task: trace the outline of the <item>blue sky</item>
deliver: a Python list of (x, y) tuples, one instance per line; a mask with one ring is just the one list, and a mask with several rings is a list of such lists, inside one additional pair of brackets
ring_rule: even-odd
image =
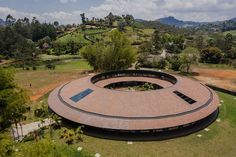
[(229, 19), (235, 17), (236, 17), (236, 0), (0, 0), (0, 18), (5, 19), (7, 14), (11, 14), (17, 18), (21, 18), (25, 16), (31, 18), (35, 16), (41, 21), (45, 21), (47, 22), (56, 20), (63, 24), (72, 23), (80, 23), (80, 13), (85, 12), (88, 17), (90, 18), (94, 16), (97, 17), (102, 17), (106, 15), (110, 12), (121, 15), (122, 14), (132, 14), (136, 18), (140, 18), (145, 19), (152, 20), (167, 16), (175, 16), (175, 17), (183, 20), (204, 21), (213, 21)]

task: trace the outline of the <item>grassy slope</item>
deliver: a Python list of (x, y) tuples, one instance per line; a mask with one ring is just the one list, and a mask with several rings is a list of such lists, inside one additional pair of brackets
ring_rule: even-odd
[(83, 34), (79, 32), (74, 32), (69, 34), (68, 34), (59, 38), (54, 42), (58, 43), (65, 44), (69, 41), (74, 41), (76, 43), (82, 43), (86, 44), (91, 43), (85, 39), (84, 38)]
[(102, 33), (107, 31), (110, 29), (87, 29), (87, 31), (86, 29), (84, 33), (87, 34), (98, 33)]

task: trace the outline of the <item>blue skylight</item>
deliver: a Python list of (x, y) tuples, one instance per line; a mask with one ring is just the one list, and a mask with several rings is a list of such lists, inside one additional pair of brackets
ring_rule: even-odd
[(70, 98), (72, 101), (77, 102), (79, 101), (94, 91), (90, 89), (87, 89), (77, 94)]

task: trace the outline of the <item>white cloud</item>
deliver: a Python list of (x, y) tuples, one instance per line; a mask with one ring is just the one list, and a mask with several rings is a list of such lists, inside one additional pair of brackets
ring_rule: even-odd
[(228, 19), (235, 16), (236, 4), (236, 0), (223, 0), (225, 1), (219, 0), (144, 0), (105, 0), (102, 5), (96, 6), (92, 6), (89, 10), (89, 14), (97, 15), (102, 16), (106, 15), (111, 11), (117, 14), (122, 14), (126, 13), (133, 14), (136, 18), (151, 19), (155, 19), (171, 15), (181, 19), (187, 20), (208, 21), (221, 20)]
[(6, 7), (0, 7), (0, 18), (5, 19), (8, 14), (11, 14), (14, 18), (18, 19), (19, 18), (29, 17), (27, 18), (31, 19), (34, 17), (35, 17), (42, 22), (49, 22), (58, 21), (62, 24), (65, 24), (80, 23), (80, 14), (83, 12), (79, 11), (65, 12), (63, 11), (47, 12), (40, 14), (31, 13), (27, 12), (23, 12), (17, 11), (13, 9)]

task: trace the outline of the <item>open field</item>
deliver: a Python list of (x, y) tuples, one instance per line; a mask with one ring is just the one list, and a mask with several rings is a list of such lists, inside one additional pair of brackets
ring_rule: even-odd
[[(56, 65), (56, 69), (54, 70), (49, 70), (44, 67), (39, 67), (37, 71), (29, 71), (18, 69), (16, 71), (16, 76), (15, 74), (16, 81), (20, 86), (29, 91), (30, 96), (32, 101), (34, 101), (38, 99), (56, 87), (61, 84), (80, 77), (85, 76), (85, 75), (80, 73), (86, 70), (92, 70), (92, 69), (85, 60), (65, 60), (65, 61), (58, 65)], [(31, 88), (30, 86), (31, 83)]]
[(208, 84), (214, 85), (219, 87), (227, 89), (234, 90), (236, 91), (236, 70), (228, 68), (223, 65), (220, 68), (210, 67), (215, 65), (212, 65), (208, 67), (207, 67), (203, 65), (199, 66), (201, 67), (195, 67), (193, 68), (193, 72), (197, 73), (197, 75), (193, 77), (197, 79), (199, 79), (198, 80)]

